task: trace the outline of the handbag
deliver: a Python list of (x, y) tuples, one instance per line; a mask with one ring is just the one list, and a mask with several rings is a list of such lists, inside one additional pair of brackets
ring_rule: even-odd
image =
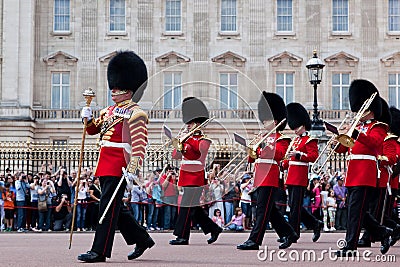
[(40, 197), (38, 200), (38, 211), (41, 212), (47, 212), (48, 208), (47, 207), (47, 192), (44, 200), (40, 200)]

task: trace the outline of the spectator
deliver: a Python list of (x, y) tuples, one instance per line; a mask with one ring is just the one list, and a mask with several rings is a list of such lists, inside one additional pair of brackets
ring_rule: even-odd
[(175, 228), (175, 223), (177, 212), (177, 200), (178, 196), (177, 183), (176, 172), (172, 169), (167, 171), (167, 174), (162, 176), (160, 182), (162, 186), (162, 190), (164, 191), (164, 195), (163, 202), (165, 204), (164, 209), (164, 225), (163, 225), (166, 230)]
[(10, 190), (10, 183), (6, 182), (8, 183), (5, 183), (5, 189), (3, 193), (2, 192), (2, 197), (4, 201), (5, 220), (6, 224), (6, 230), (4, 231), (9, 231), (7, 232), (13, 231), (14, 211), (14, 206), (15, 196), (14, 192)]
[(41, 184), (38, 188), (38, 201), (46, 201), (47, 205), (47, 210), (42, 212), (39, 212), (39, 227), (38, 231), (51, 231), (50, 226), (51, 226), (52, 204), (52, 195), (56, 193), (56, 191), (53, 182), (46, 178), (50, 175), (46, 174), (42, 180)]
[[(211, 205), (209, 208), (209, 214), (212, 219), (214, 212), (215, 209), (219, 209), (221, 212), (222, 217), (224, 217), (224, 205), (222, 201), (222, 197), (224, 193), (224, 187), (220, 180), (219, 180), (215, 175), (213, 180), (212, 178), (209, 188), (211, 195)], [(219, 170), (217, 167), (217, 171)]]
[[(139, 207), (141, 216), (139, 216), (139, 224), (143, 226), (147, 226), (147, 218), (146, 220), (148, 210), (148, 195), (146, 191), (146, 186), (143, 184), (141, 187), (141, 191), (142, 193), (140, 198), (141, 202)], [(146, 224), (145, 222), (146, 221)]]
[(238, 207), (235, 211), (235, 215), (233, 216), (231, 221), (227, 224), (226, 223), (225, 228), (227, 228), (230, 230), (239, 231), (243, 231), (244, 229), (246, 215), (242, 212), (242, 209)]
[(159, 214), (162, 206), (161, 194), (162, 190), (159, 178), (160, 177), (159, 174), (161, 173), (158, 173), (158, 176), (155, 177), (153, 181), (152, 192), (151, 194), (155, 204), (153, 216), (152, 221), (152, 225), (156, 230), (160, 230), (160, 226), (158, 223)]
[(249, 194), (250, 191), (253, 187), (251, 176), (249, 174), (245, 173), (242, 180), (240, 187), (242, 193), (241, 194), (240, 203), (241, 209), (243, 213), (245, 216), (245, 221), (244, 228), (246, 229), (250, 229), (251, 215), (252, 212), (251, 207), (251, 197)]
[(330, 231), (334, 231), (336, 230), (334, 226), (335, 222), (336, 209), (337, 207), (336, 201), (335, 194), (333, 190), (329, 190), (329, 193), (327, 199), (327, 204), (330, 221)]
[(33, 178), (33, 182), (30, 185), (30, 192), (31, 196), (30, 200), (31, 214), (31, 230), (33, 231), (37, 231), (38, 229), (38, 222), (39, 216), (37, 208), (38, 208), (38, 192), (39, 182), (39, 178), (36, 174)]
[[(4, 230), (5, 230), (4, 221), (5, 214), (4, 211), (4, 201), (3, 197), (4, 187), (5, 184), (3, 180), (1, 178), (0, 180), (0, 232)], [(0, 177), (2, 178), (4, 177)]]
[(17, 178), (18, 176), (18, 180), (16, 180), (15, 184), (16, 192), (16, 196), (17, 218), (17, 226), (18, 232), (25, 232), (26, 224), (26, 202), (28, 194), (30, 199), (30, 194), (29, 190), (30, 186), (27, 181), (27, 177), (23, 172), (19, 172)]
[(326, 182), (322, 184), (322, 190), (320, 194), (321, 198), (321, 208), (323, 213), (324, 231), (329, 231), (328, 224), (328, 211), (327, 202), (328, 192), (330, 188), (330, 184), (327, 180)]
[(93, 177), (93, 181), (91, 186), (89, 187), (90, 203), (92, 210), (91, 215), (89, 219), (89, 227), (94, 231), (96, 230), (98, 222), (99, 210), (99, 204), (101, 195), (101, 191), (100, 182), (98, 177)]
[(133, 186), (131, 190), (131, 198), (130, 203), (132, 212), (134, 217), (137, 222), (141, 222), (142, 220), (141, 215), (142, 217), (140, 206), (140, 204), (143, 193), (142, 187), (137, 184), (134, 179), (133, 184)]
[(70, 202), (68, 198), (67, 194), (62, 194), (61, 197), (57, 198), (56, 202), (54, 204), (55, 207), (54, 212), (54, 225), (53, 230), (56, 231), (63, 231), (65, 228), (68, 232), (69, 228), (70, 230), (72, 217)]
[(235, 184), (234, 180), (234, 176), (228, 176), (228, 179), (225, 188), (225, 193), (223, 197), (223, 201), (225, 209), (225, 215), (224, 220), (227, 221), (231, 221), (233, 215), (234, 207), (234, 201), (236, 196), (235, 189), (237, 189), (237, 187)]
[(69, 178), (66, 170), (61, 166), (60, 167), (58, 170), (60, 174), (60, 175), (57, 181), (57, 195), (59, 195), (66, 194), (68, 199), (71, 199), (71, 192), (72, 182)]
[(342, 176), (338, 176), (337, 179), (337, 183), (333, 188), (334, 191), (336, 196), (336, 201), (337, 207), (335, 223), (336, 227), (334, 227), (338, 230), (345, 230), (348, 228), (346, 227), (347, 221), (347, 207), (346, 202), (347, 192), (347, 188), (343, 186), (343, 180)]
[(77, 231), (86, 231), (85, 226), (85, 219), (87, 207), (87, 201), (86, 201), (88, 190), (88, 184), (86, 179), (86, 175), (85, 175), (81, 177), (79, 184), (78, 190), (77, 205), (76, 209), (77, 215)]
[(222, 228), (224, 225), (224, 220), (222, 216), (221, 215), (221, 210), (217, 209), (215, 209), (214, 212), (214, 216), (212, 217), (212, 221), (218, 225), (218, 226)]
[(321, 190), (321, 186), (320, 181), (319, 183), (320, 177), (316, 175), (313, 177), (313, 181), (314, 187), (312, 190), (312, 195), (314, 200), (313, 200), (311, 204), (312, 214), (318, 219), (322, 219), (321, 212), (321, 198), (320, 194)]

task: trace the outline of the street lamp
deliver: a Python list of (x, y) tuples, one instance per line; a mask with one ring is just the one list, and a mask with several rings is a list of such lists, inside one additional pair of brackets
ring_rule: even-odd
[(322, 79), (323, 67), (324, 69), (325, 65), (322, 60), (317, 57), (317, 52), (315, 49), (313, 52), (313, 57), (307, 62), (306, 66), (308, 70), (310, 83), (314, 86), (314, 99), (313, 108), (314, 106), (313, 112), (312, 125), (311, 130), (314, 131), (321, 131), (320, 135), (321, 133), (325, 131), (322, 120), (319, 117), (318, 107), (317, 100), (317, 87), (320, 83)]

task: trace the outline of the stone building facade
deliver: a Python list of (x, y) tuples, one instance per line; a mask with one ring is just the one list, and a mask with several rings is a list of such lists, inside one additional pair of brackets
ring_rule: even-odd
[(162, 124), (168, 124), (176, 134), (182, 125), (179, 111), (181, 99), (193, 95), (203, 99), (216, 118), (209, 128), (209, 135), (223, 142), (229, 142), (234, 131), (250, 134), (259, 132), (255, 109), (261, 90), (281, 93), (287, 102), (299, 102), (312, 109), (313, 92), (305, 65), (315, 49), (325, 64), (323, 79), (318, 88), (318, 102), (323, 118), (339, 124), (348, 108), (347, 91), (351, 79), (368, 78), (379, 88), (382, 96), (395, 106), (400, 107), (400, 37), (399, 0), (306, 0), (103, 0), (2, 0), (0, 6), (0, 68), (0, 140), (32, 140), (56, 142), (80, 141), (82, 128), (79, 112), (84, 102), (82, 95), (84, 89), (90, 87), (97, 92), (92, 106), (96, 111), (110, 104), (106, 75), (107, 63), (117, 50), (133, 49), (145, 60), (149, 73), (149, 83), (140, 105), (148, 111), (150, 120), (149, 129), (151, 142), (162, 139)]

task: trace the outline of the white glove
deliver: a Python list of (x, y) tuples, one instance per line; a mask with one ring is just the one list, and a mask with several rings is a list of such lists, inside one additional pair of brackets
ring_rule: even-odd
[(81, 113), (81, 117), (82, 119), (87, 118), (89, 120), (91, 120), (93, 116), (92, 113), (92, 109), (89, 107), (83, 107)]

